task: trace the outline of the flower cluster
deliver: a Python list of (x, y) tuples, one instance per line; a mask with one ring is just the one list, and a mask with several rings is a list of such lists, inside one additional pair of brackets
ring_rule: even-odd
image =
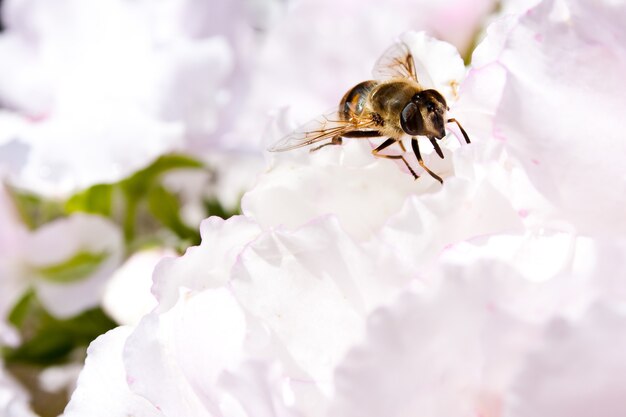
[(618, 76), (626, 71), (626, 3), (621, 1), (545, 0), (522, 14), (504, 15), (490, 26), (467, 71), (450, 45), (413, 31), (404, 36), (426, 79), (449, 96), (450, 113), (463, 122), (473, 142), (463, 147), (449, 134), (443, 161), (434, 153), (425, 156), (426, 163), (444, 178), (443, 186), (425, 174), (415, 181), (392, 161), (372, 158), (370, 144), (359, 140), (310, 153), (303, 150), (277, 156), (242, 201), (243, 215), (224, 220), (213, 216), (201, 223), (201, 245), (189, 248), (183, 256), (161, 261), (155, 271), (152, 291), (157, 300), (156, 308), (136, 325), (116, 328), (91, 343), (87, 362), (64, 416), (418, 416), (610, 416), (622, 413), (626, 388), (626, 316), (624, 312), (626, 247), (623, 215), (626, 181), (619, 159), (626, 151), (620, 138), (625, 95)]
[[(467, 60), (477, 34), (496, 6), (494, 0), (448, 0), (435, 3), (421, 0), (394, 0), (384, 5), (372, 0), (345, 3), (342, 7), (331, 1), (303, 0), (287, 4), (276, 0), (215, 2), (192, 0), (142, 1), (102, 0), (86, 3), (62, 0), (53, 5), (41, 0), (5, 0), (0, 11), (0, 313), (0, 345), (9, 374), (3, 372), (0, 414), (15, 414), (27, 409), (28, 394), (8, 375), (12, 372), (34, 392), (33, 408), (44, 416), (60, 412), (41, 400), (53, 392), (71, 391), (87, 345), (98, 335), (119, 324), (134, 324), (157, 303), (148, 290), (154, 265), (164, 256), (171, 256), (200, 241), (198, 224), (209, 215), (229, 216), (239, 211), (241, 196), (262, 168), (264, 140), (272, 133), (266, 126), (270, 117), (291, 121), (282, 108), (289, 105), (295, 118), (308, 117), (337, 100), (337, 95), (349, 84), (368, 75), (367, 67), (398, 33), (418, 28), (456, 45)], [(405, 190), (396, 195), (383, 216), (371, 216), (368, 235), (399, 207), (416, 186), (392, 165), (381, 164), (386, 173), (403, 182)], [(337, 201), (349, 212), (352, 204), (339, 187), (335, 188)], [(259, 220), (273, 209), (258, 199)], [(357, 150), (364, 167), (372, 156)], [(455, 78), (465, 71), (456, 57)], [(262, 178), (271, 189), (274, 175)], [(310, 180), (319, 175), (319, 169), (312, 169)], [(34, 375), (23, 376), (23, 365)]]

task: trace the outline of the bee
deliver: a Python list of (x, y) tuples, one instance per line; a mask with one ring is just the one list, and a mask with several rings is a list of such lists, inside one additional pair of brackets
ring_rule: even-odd
[(388, 49), (375, 64), (373, 74), (375, 79), (361, 82), (348, 91), (341, 100), (338, 108), (303, 125), (268, 148), (269, 152), (282, 152), (329, 140), (329, 142), (311, 149), (312, 152), (329, 145), (341, 145), (343, 138), (387, 138), (379, 146), (372, 150), (373, 156), (390, 159), (402, 160), (415, 179), (419, 178), (402, 154), (396, 155), (383, 154), (380, 152), (397, 142), (403, 153), (407, 152), (401, 139), (406, 135), (410, 136), (412, 149), (420, 166), (437, 181), (443, 183), (442, 179), (425, 165), (421, 155), (417, 136), (427, 137), (441, 159), (445, 157), (437, 141), (446, 135), (445, 124), (456, 123), (468, 145), (470, 140), (466, 132), (456, 119), (447, 117), (448, 106), (443, 95), (434, 89), (425, 89), (420, 85), (416, 72), (414, 59), (407, 45), (402, 42), (398, 42)]

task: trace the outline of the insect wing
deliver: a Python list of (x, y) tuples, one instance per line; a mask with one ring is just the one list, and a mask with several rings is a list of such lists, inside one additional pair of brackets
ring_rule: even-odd
[(340, 137), (349, 132), (367, 129), (371, 129), (376, 127), (375, 121), (368, 117), (354, 117), (350, 120), (346, 120), (340, 116), (340, 112), (336, 109), (328, 113), (321, 115), (299, 127), (299, 128), (277, 141), (275, 144), (267, 149), (271, 152), (279, 152), (286, 151), (310, 145), (318, 142), (336, 137)]
[(373, 70), (374, 77), (379, 80), (386, 80), (394, 78), (402, 78), (411, 79), (418, 82), (414, 59), (408, 46), (403, 42), (397, 42), (386, 50), (376, 63)]

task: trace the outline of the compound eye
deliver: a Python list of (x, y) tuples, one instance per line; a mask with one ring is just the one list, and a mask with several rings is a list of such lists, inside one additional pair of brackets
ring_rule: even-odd
[(401, 126), (405, 133), (412, 135), (419, 135), (423, 128), (423, 123), (422, 116), (417, 105), (413, 102), (409, 102), (404, 108), (401, 113), (400, 122), (401, 122)]

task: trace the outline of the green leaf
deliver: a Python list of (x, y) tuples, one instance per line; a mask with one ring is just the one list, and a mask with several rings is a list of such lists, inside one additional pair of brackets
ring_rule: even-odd
[(172, 154), (163, 156), (159, 158), (149, 166), (137, 172), (127, 179), (120, 182), (121, 188), (126, 198), (126, 207), (125, 216), (123, 220), (123, 229), (127, 243), (135, 237), (140, 205), (147, 198), (150, 191), (156, 186), (162, 174), (169, 171), (177, 169), (204, 168), (203, 163), (187, 156)]
[(29, 291), (19, 300), (8, 315), (8, 319), (10, 323), (19, 328), (23, 325), (26, 320), (29, 311), (32, 303), (34, 299), (34, 291)]
[(8, 363), (22, 362), (46, 365), (61, 363), (68, 359), (70, 353), (77, 348), (86, 346), (98, 336), (115, 327), (116, 323), (109, 318), (101, 309), (95, 309), (89, 310), (69, 319), (60, 320), (55, 318), (45, 311), (32, 290), (22, 298), (13, 309), (9, 316), (9, 320), (20, 332), (22, 339), (22, 344), (16, 348), (3, 348), (3, 355)]
[(32, 230), (36, 229), (42, 225), (63, 216), (64, 212), (61, 203), (55, 200), (47, 200), (34, 194), (11, 186), (6, 186), (7, 190), (18, 213), (23, 223)]
[(112, 198), (114, 189), (114, 185), (110, 184), (98, 184), (74, 195), (67, 200), (64, 207), (66, 213), (70, 214), (76, 212), (84, 212), (93, 214), (97, 214), (109, 217), (112, 213)]
[(128, 195), (132, 198), (136, 198), (145, 195), (148, 190), (163, 173), (176, 169), (193, 168), (200, 168), (204, 167), (203, 163), (187, 156), (173, 154), (160, 157), (147, 167), (137, 172), (127, 179), (120, 183)]
[(241, 210), (240, 205), (233, 210), (228, 210), (224, 208), (218, 200), (213, 198), (214, 199), (208, 199), (204, 201), (204, 206), (208, 217), (209, 216), (218, 216), (224, 219), (227, 219), (235, 215), (241, 214)]
[(106, 252), (99, 253), (83, 252), (79, 252), (71, 258), (61, 263), (43, 267), (35, 268), (35, 270), (42, 279), (59, 284), (65, 284), (79, 281), (84, 279), (96, 271), (107, 256)]
[(177, 197), (163, 186), (156, 186), (150, 190), (148, 198), (149, 209), (153, 216), (182, 239), (187, 240), (193, 245), (200, 243), (200, 236), (198, 231), (187, 226), (180, 218), (180, 203)]

